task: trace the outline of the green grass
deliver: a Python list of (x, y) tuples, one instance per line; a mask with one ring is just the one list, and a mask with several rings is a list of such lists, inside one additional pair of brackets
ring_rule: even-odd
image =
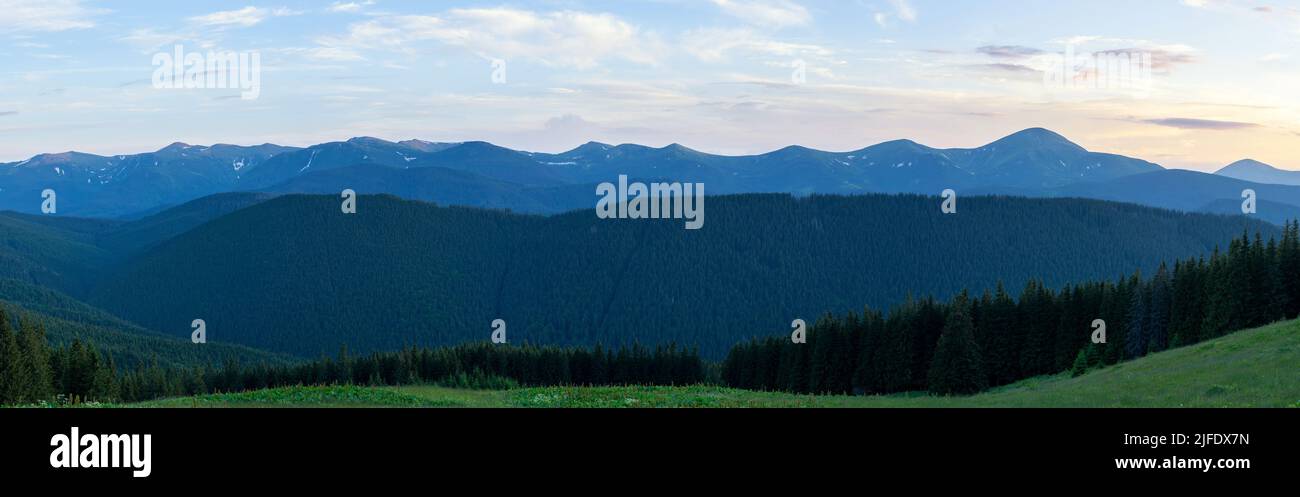
[(416, 396), (389, 389), (348, 386), (314, 386), (310, 387), (288, 387), (227, 394), (213, 394), (190, 397), (165, 399), (127, 405), (131, 407), (229, 407), (233, 408), (246, 407), (455, 407), (461, 405), (451, 398), (431, 396)]
[(970, 397), (938, 397), (920, 393), (885, 396), (818, 396), (746, 391), (710, 386), (670, 387), (569, 387), (529, 388), (500, 391), (476, 391), (427, 386), (369, 388), (348, 386), (283, 388), (237, 394), (211, 395), (158, 401), (132, 405), (146, 407), (533, 407), (545, 408), (758, 407), (792, 408), (811, 407), (1202, 407), (1300, 407), (1300, 320), (1237, 333), (1222, 338), (1157, 354), (1072, 378), (1067, 374), (1033, 378)]

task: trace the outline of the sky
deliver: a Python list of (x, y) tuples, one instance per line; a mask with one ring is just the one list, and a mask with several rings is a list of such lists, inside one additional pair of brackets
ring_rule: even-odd
[[(153, 151), (173, 142), (308, 145), (358, 136), (452, 142), (482, 140), (525, 151), (560, 152), (590, 141), (661, 146), (674, 143), (721, 155), (759, 153), (795, 145), (845, 152), (900, 137), (937, 147), (977, 147), (1024, 128), (1047, 127), (1092, 150), (1139, 157), (1169, 167), (1210, 171), (1247, 157), (1290, 170), (1300, 167), (1300, 0), (845, 0), (399, 1), (393, 0), (212, 2), (0, 0), (0, 162), (24, 160), (35, 154), (73, 150), (108, 155)], [(169, 88), (159, 70), (179, 46), (183, 54), (247, 56), (246, 75), (258, 74), (256, 88)], [(1132, 78), (1101, 78), (1089, 62), (1117, 55), (1136, 62)]]

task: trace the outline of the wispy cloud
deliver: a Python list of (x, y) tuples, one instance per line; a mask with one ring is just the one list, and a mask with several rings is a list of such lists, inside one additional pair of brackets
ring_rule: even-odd
[(1031, 47), (1015, 45), (987, 45), (976, 48), (976, 52), (996, 58), (1011, 59), (1022, 59), (1036, 56), (1044, 53), (1043, 50)]
[(238, 10), (220, 11), (204, 15), (192, 17), (188, 20), (203, 26), (238, 27), (250, 27), (258, 24), (271, 17), (294, 15), (299, 13), (285, 8), (270, 9), (248, 6)]
[(428, 41), (461, 48), (486, 58), (526, 58), (559, 67), (591, 68), (608, 59), (618, 59), (645, 64), (655, 64), (663, 49), (657, 36), (611, 14), (573, 11), (539, 12), (509, 8), (487, 8), (483, 9), (454, 9), (438, 16), (391, 16), (352, 24), (345, 36), (317, 38), (319, 46), (341, 56), (360, 56), (361, 51), (374, 49), (405, 50), (415, 43)]
[(886, 0), (891, 7), (891, 11), (882, 11), (874, 13), (874, 19), (877, 24), (883, 27), (890, 25), (892, 21), (896, 19), (908, 22), (915, 22), (918, 17), (918, 12), (912, 5), (909, 0)]
[(106, 10), (86, 7), (80, 0), (0, 0), (0, 32), (20, 32), (27, 31), (52, 32), (95, 27), (94, 18)]
[(751, 24), (762, 27), (778, 28), (808, 25), (812, 20), (812, 16), (807, 8), (793, 1), (787, 0), (712, 0), (714, 4), (728, 14)]
[(1188, 118), (1162, 118), (1158, 119), (1148, 119), (1143, 121), (1147, 123), (1163, 126), (1184, 129), (1207, 130), (1229, 130), (1259, 127), (1259, 124), (1243, 122)]
[(731, 53), (789, 58), (790, 57), (827, 56), (832, 53), (829, 49), (817, 45), (779, 41), (768, 38), (750, 29), (730, 29), (704, 28), (690, 31), (683, 35), (681, 42), (682, 49), (699, 59), (708, 62), (715, 62), (723, 60)]
[(331, 12), (348, 13), (354, 13), (361, 12), (366, 7), (372, 6), (376, 2), (370, 0), (359, 2), (341, 2), (337, 1), (332, 4), (327, 10)]

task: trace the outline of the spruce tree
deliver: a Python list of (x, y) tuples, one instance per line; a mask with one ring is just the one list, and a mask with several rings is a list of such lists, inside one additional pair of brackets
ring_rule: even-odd
[(1125, 339), (1125, 356), (1129, 359), (1139, 358), (1146, 354), (1150, 338), (1148, 323), (1150, 322), (1150, 313), (1149, 309), (1151, 290), (1151, 286), (1139, 283), (1132, 293), (1129, 317), (1129, 322)]
[(974, 326), (967, 309), (968, 305), (964, 300), (958, 299), (948, 316), (942, 333), (935, 349), (935, 353), (928, 376), (929, 390), (934, 393), (944, 395), (967, 395), (977, 393), (987, 388), (988, 383), (983, 366), (983, 360), (974, 337)]
[(8, 331), (3, 338), (4, 345), (0, 348), (6, 348), (8, 357), (5, 374), (7, 381), (5, 397), (7, 403), (27, 403), (35, 400), (31, 395), (32, 391), (31, 372), (28, 366), (27, 359), (24, 355), (20, 324), (18, 332)]
[(1169, 274), (1166, 265), (1162, 264), (1151, 282), (1151, 293), (1148, 311), (1149, 317), (1146, 323), (1146, 330), (1148, 342), (1146, 345), (1149, 352), (1157, 352), (1165, 350), (1168, 346), (1169, 336), (1170, 311), (1172, 303), (1172, 291)]
[(14, 368), (18, 362), (16, 338), (13, 334), (8, 316), (3, 306), (0, 304), (0, 406), (16, 402), (17, 395), (14, 375)]
[(53, 378), (50, 363), (50, 351), (44, 324), (40, 322), (30, 322), (30, 330), (27, 334), (24, 347), (25, 352), (28, 356), (28, 367), (31, 372), (32, 386), (30, 390), (33, 400), (45, 400), (52, 399), (54, 395), (53, 388)]
[(1205, 313), (1198, 336), (1201, 341), (1220, 337), (1228, 330), (1232, 306), (1230, 301), (1232, 297), (1226, 258), (1216, 250), (1210, 260), (1203, 280), (1201, 301), (1205, 303)]
[(1286, 296), (1285, 315), (1289, 320), (1300, 316), (1300, 220), (1296, 220), (1290, 224), (1285, 234), (1282, 246), (1279, 264), (1280, 278), (1282, 282), (1283, 292)]
[(1072, 377), (1076, 377), (1081, 376), (1087, 372), (1089, 368), (1087, 351), (1083, 350), (1080, 350), (1076, 355), (1070, 370)]
[(991, 384), (996, 385), (1011, 383), (1020, 377), (1020, 353), (1022, 345), (1018, 338), (1016, 315), (1017, 309), (1015, 300), (1008, 294), (1003, 285), (999, 282), (993, 301), (986, 309), (984, 322), (988, 336), (988, 347), (981, 347)]

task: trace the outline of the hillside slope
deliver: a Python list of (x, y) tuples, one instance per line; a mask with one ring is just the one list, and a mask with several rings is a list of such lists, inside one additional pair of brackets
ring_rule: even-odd
[(187, 338), (161, 334), (145, 329), (55, 291), (10, 279), (0, 279), (0, 303), (11, 316), (26, 315), (43, 324), (50, 342), (56, 346), (68, 345), (75, 339), (92, 343), (103, 353), (113, 357), (119, 367), (131, 369), (156, 362), (163, 367), (187, 368), (202, 367), (219, 367), (229, 360), (235, 360), (242, 364), (282, 364), (292, 359), (283, 356), (264, 352), (241, 346), (220, 343), (194, 344)]
[(390, 350), (407, 345), (439, 345), (484, 339), (494, 318), (507, 320), (510, 341), (556, 344), (676, 343), (700, 346), (705, 354), (717, 358), (739, 340), (786, 329), (791, 320), (896, 304), (913, 295), (945, 298), (965, 288), (992, 288), (1000, 279), (1016, 292), (1029, 278), (1042, 278), (1051, 286), (1154, 270), (1161, 262), (1205, 254), (1245, 231), (1276, 235), (1276, 227), (1250, 219), (1180, 213), (1113, 203), (1072, 199), (974, 198), (962, 199), (957, 216), (940, 214), (938, 198), (914, 196), (792, 197), (785, 195), (740, 195), (709, 198), (703, 230), (684, 230), (682, 220), (599, 220), (589, 209), (546, 218), (464, 208), (446, 208), (387, 197), (361, 197), (356, 215), (341, 215), (337, 197), (285, 196), (226, 215), (145, 252), (98, 288), (89, 302), (152, 329), (185, 331), (190, 320), (204, 318), (214, 339), (310, 357), (335, 353), (344, 343), (355, 351)]
[(299, 387), (159, 400), (131, 405), (141, 407), (549, 407), (569, 408), (654, 407), (753, 408), (827, 407), (838, 408), (941, 408), (984, 407), (1088, 408), (1105, 407), (1142, 408), (1165, 407), (1300, 407), (1300, 340), (1300, 321), (1292, 321), (1240, 332), (1203, 343), (1159, 353), (1073, 378), (1066, 375), (1034, 378), (970, 397), (939, 397), (914, 393), (880, 397), (801, 395), (747, 391), (708, 386), (676, 387), (619, 387), (597, 388), (573, 387), (534, 388), (503, 391), (470, 391), (427, 386), (378, 387)]

